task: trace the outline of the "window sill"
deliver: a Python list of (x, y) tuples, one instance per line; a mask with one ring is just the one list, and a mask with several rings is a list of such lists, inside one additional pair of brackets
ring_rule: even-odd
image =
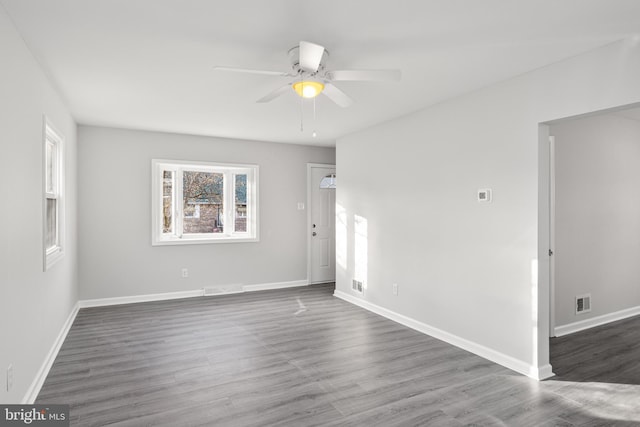
[(152, 246), (181, 245), (216, 244), (235, 243), (252, 243), (259, 242), (259, 237), (234, 237), (224, 236), (226, 237), (208, 238), (169, 238), (160, 240), (154, 239), (152, 242)]

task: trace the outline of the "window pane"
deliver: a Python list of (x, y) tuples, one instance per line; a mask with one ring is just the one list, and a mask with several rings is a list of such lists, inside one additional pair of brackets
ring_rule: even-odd
[(235, 232), (247, 232), (247, 174), (237, 174), (235, 177), (235, 203), (234, 210)]
[(215, 173), (191, 171), (183, 171), (183, 234), (206, 233), (222, 233), (224, 229), (223, 221), (224, 217), (223, 202), (224, 198), (224, 175), (221, 173)]
[(46, 199), (46, 219), (45, 242), (45, 249), (49, 250), (58, 246), (57, 223), (57, 199)]
[(163, 175), (163, 233), (174, 233), (174, 228), (173, 204), (174, 196), (174, 172), (164, 170)]
[(54, 172), (55, 164), (54, 166), (55, 152), (55, 148), (54, 144), (47, 140), (46, 145), (46, 172), (46, 192), (50, 193), (54, 193)]
[(336, 175), (334, 174), (330, 174), (324, 177), (323, 177), (320, 183), (320, 188), (323, 189), (335, 189), (336, 187)]

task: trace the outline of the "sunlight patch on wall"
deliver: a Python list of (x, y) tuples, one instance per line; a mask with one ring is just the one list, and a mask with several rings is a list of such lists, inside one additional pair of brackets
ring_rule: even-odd
[(534, 258), (531, 262), (531, 311), (533, 331), (532, 338), (533, 346), (532, 344), (533, 354), (532, 360), (533, 362), (533, 366), (538, 366), (539, 359), (538, 328), (539, 328), (538, 321), (538, 260)]
[(336, 267), (346, 270), (348, 266), (348, 239), (347, 216), (346, 210), (339, 204), (336, 204)]
[(354, 215), (354, 234), (355, 264), (354, 269), (355, 279), (362, 281), (365, 289), (368, 287), (367, 275), (368, 267), (368, 226), (367, 219), (358, 215)]

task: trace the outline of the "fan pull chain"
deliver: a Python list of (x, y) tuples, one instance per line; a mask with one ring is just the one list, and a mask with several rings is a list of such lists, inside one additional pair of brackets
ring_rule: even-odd
[[(304, 130), (303, 126), (304, 110), (303, 111), (304, 103), (304, 98), (302, 97), (300, 97), (300, 114), (301, 112), (300, 119), (300, 131), (303, 132)], [(302, 77), (301, 80), (302, 82)]]
[(313, 123), (314, 129), (311, 136), (315, 138), (317, 134), (316, 133), (315, 129), (316, 125), (316, 97), (314, 97), (313, 100)]

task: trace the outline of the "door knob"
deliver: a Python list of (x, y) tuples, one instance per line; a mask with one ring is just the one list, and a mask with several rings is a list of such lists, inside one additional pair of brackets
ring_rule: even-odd
[(318, 235), (317, 234), (315, 231), (312, 233), (312, 237), (313, 235), (314, 237)]

